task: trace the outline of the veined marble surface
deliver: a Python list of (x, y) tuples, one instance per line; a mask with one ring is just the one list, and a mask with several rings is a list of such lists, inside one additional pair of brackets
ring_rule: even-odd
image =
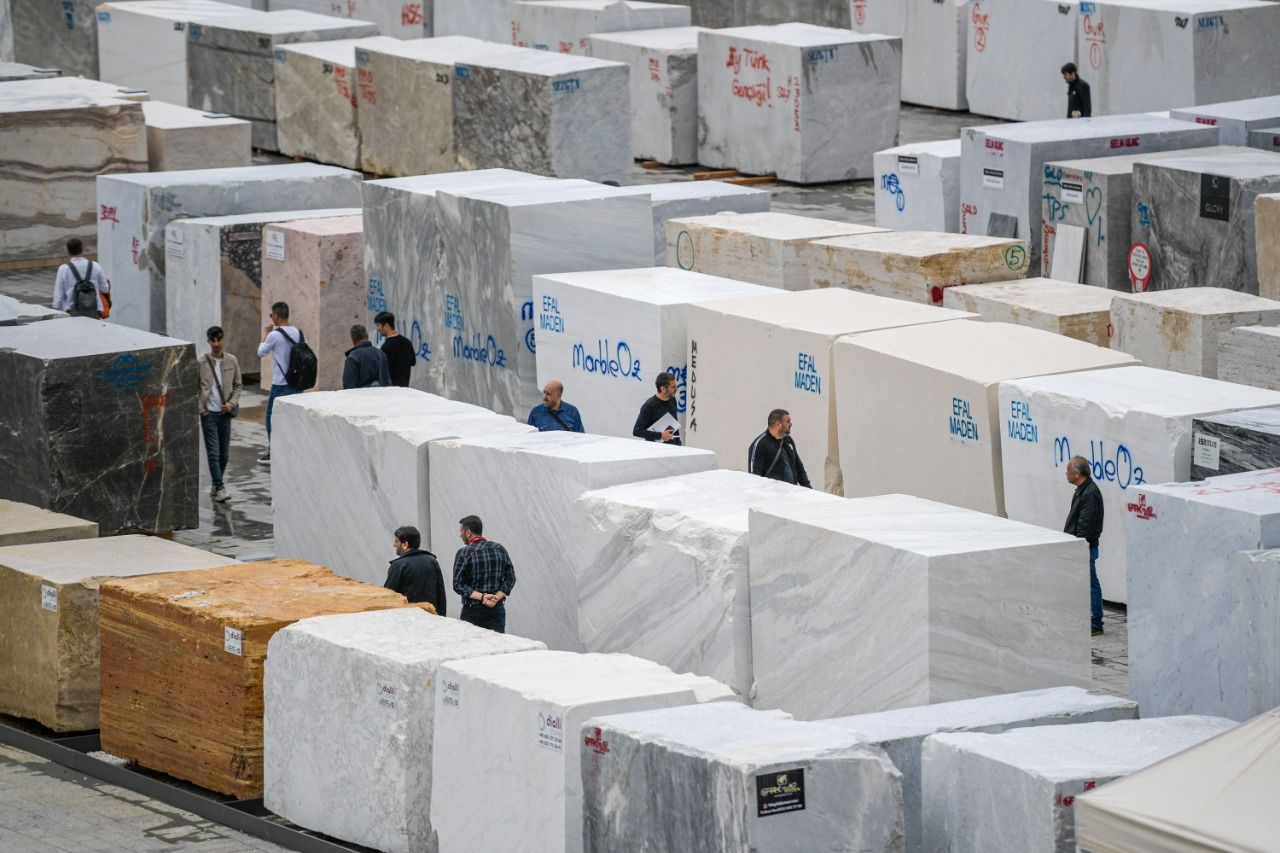
[(1280, 408), (1263, 408), (1195, 418), (1192, 424), (1193, 454), (1189, 478), (1197, 480), (1224, 475), (1280, 467)]
[(1037, 277), (1004, 282), (946, 288), (943, 292), (943, 303), (945, 307), (977, 313), (984, 320), (1025, 326), (1052, 332), (1102, 347), (1109, 347), (1111, 330), (1111, 308), (1114, 292), (1104, 288)]
[(67, 76), (81, 76), (97, 80), (99, 75), (98, 52), (98, 26), (96, 10), (101, 0), (9, 0), (12, 21), (13, 59), (38, 66), (55, 65)]
[(649, 197), (652, 203), (654, 239), (654, 266), (677, 266), (673, 258), (668, 258), (666, 228), (667, 221), (673, 219), (685, 219), (724, 212), (743, 213), (769, 212), (772, 194), (768, 191), (715, 181), (676, 181), (662, 184), (645, 184), (621, 188), (626, 192)]
[(880, 228), (956, 233), (959, 229), (960, 143), (958, 139), (908, 144), (878, 151), (873, 155), (875, 206), (875, 223)]
[(1221, 334), (1218, 341), (1218, 377), (1223, 380), (1280, 391), (1280, 374), (1274, 368), (1280, 361), (1280, 326), (1243, 326), (1229, 329)]
[[(1256, 258), (1259, 288), (1258, 293), (1265, 298), (1280, 299), (1280, 238), (1280, 194), (1262, 194), (1257, 196), (1254, 203)], [(1280, 128), (1277, 128), (1275, 138), (1280, 139)], [(1279, 145), (1276, 153), (1280, 153)]]

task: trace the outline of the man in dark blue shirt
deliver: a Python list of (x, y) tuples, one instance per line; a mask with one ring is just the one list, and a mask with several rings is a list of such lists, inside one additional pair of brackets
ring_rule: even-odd
[(461, 620), (500, 633), (505, 633), (505, 602), (516, 582), (515, 572), (506, 549), (498, 543), (488, 541), (483, 536), (483, 523), (477, 516), (469, 515), (460, 520), (460, 536), (465, 546), (456, 553), (453, 571), (453, 589), (463, 598)]
[(581, 433), (585, 432), (578, 408), (562, 400), (564, 386), (559, 380), (551, 380), (544, 386), (542, 395), (543, 403), (533, 408), (528, 417), (527, 423), (541, 431), (567, 431)]

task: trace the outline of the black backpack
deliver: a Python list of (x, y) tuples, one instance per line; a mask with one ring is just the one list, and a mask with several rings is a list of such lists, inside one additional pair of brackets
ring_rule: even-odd
[(290, 355), (286, 375), (286, 382), (289, 387), (304, 391), (314, 387), (317, 379), (318, 361), (317, 356), (305, 341), (305, 335), (299, 329), (299, 341), (294, 341), (283, 328), (278, 328), (282, 335), (293, 344)]
[(100, 308), (97, 288), (92, 280), (93, 262), (86, 259), (86, 270), (83, 278), (73, 263), (68, 262), (68, 266), (76, 280), (72, 291), (73, 303), (72, 310), (74, 314), (96, 317), (100, 316)]

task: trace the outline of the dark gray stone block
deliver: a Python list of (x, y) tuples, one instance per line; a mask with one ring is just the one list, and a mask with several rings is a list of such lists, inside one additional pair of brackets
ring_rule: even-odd
[(1280, 407), (1271, 407), (1193, 419), (1193, 452), (1191, 472), (1191, 480), (1201, 480), (1211, 477), (1280, 467)]

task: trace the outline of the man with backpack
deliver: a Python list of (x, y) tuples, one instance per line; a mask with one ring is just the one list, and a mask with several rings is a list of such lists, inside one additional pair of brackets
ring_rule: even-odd
[(360, 324), (351, 326), (350, 333), (352, 348), (347, 351), (343, 374), (343, 389), (379, 387), (389, 387), (391, 383), (387, 355), (381, 350), (374, 347), (370, 341), (366, 327)]
[(316, 379), (317, 363), (316, 357), (298, 328), (289, 324), (289, 305), (284, 302), (276, 302), (271, 306), (270, 323), (265, 326), (264, 339), (257, 350), (260, 358), (270, 354), (272, 359), (272, 383), (268, 399), (265, 423), (268, 437), (268, 450), (258, 461), (270, 464), (271, 421), (274, 402), (278, 397), (296, 394), (314, 387)]
[(71, 316), (85, 316), (97, 319), (106, 316), (109, 311), (110, 284), (101, 267), (83, 256), (83, 241), (78, 238), (71, 238), (67, 243), (69, 261), (59, 267), (56, 278), (53, 305), (55, 309), (67, 311)]

